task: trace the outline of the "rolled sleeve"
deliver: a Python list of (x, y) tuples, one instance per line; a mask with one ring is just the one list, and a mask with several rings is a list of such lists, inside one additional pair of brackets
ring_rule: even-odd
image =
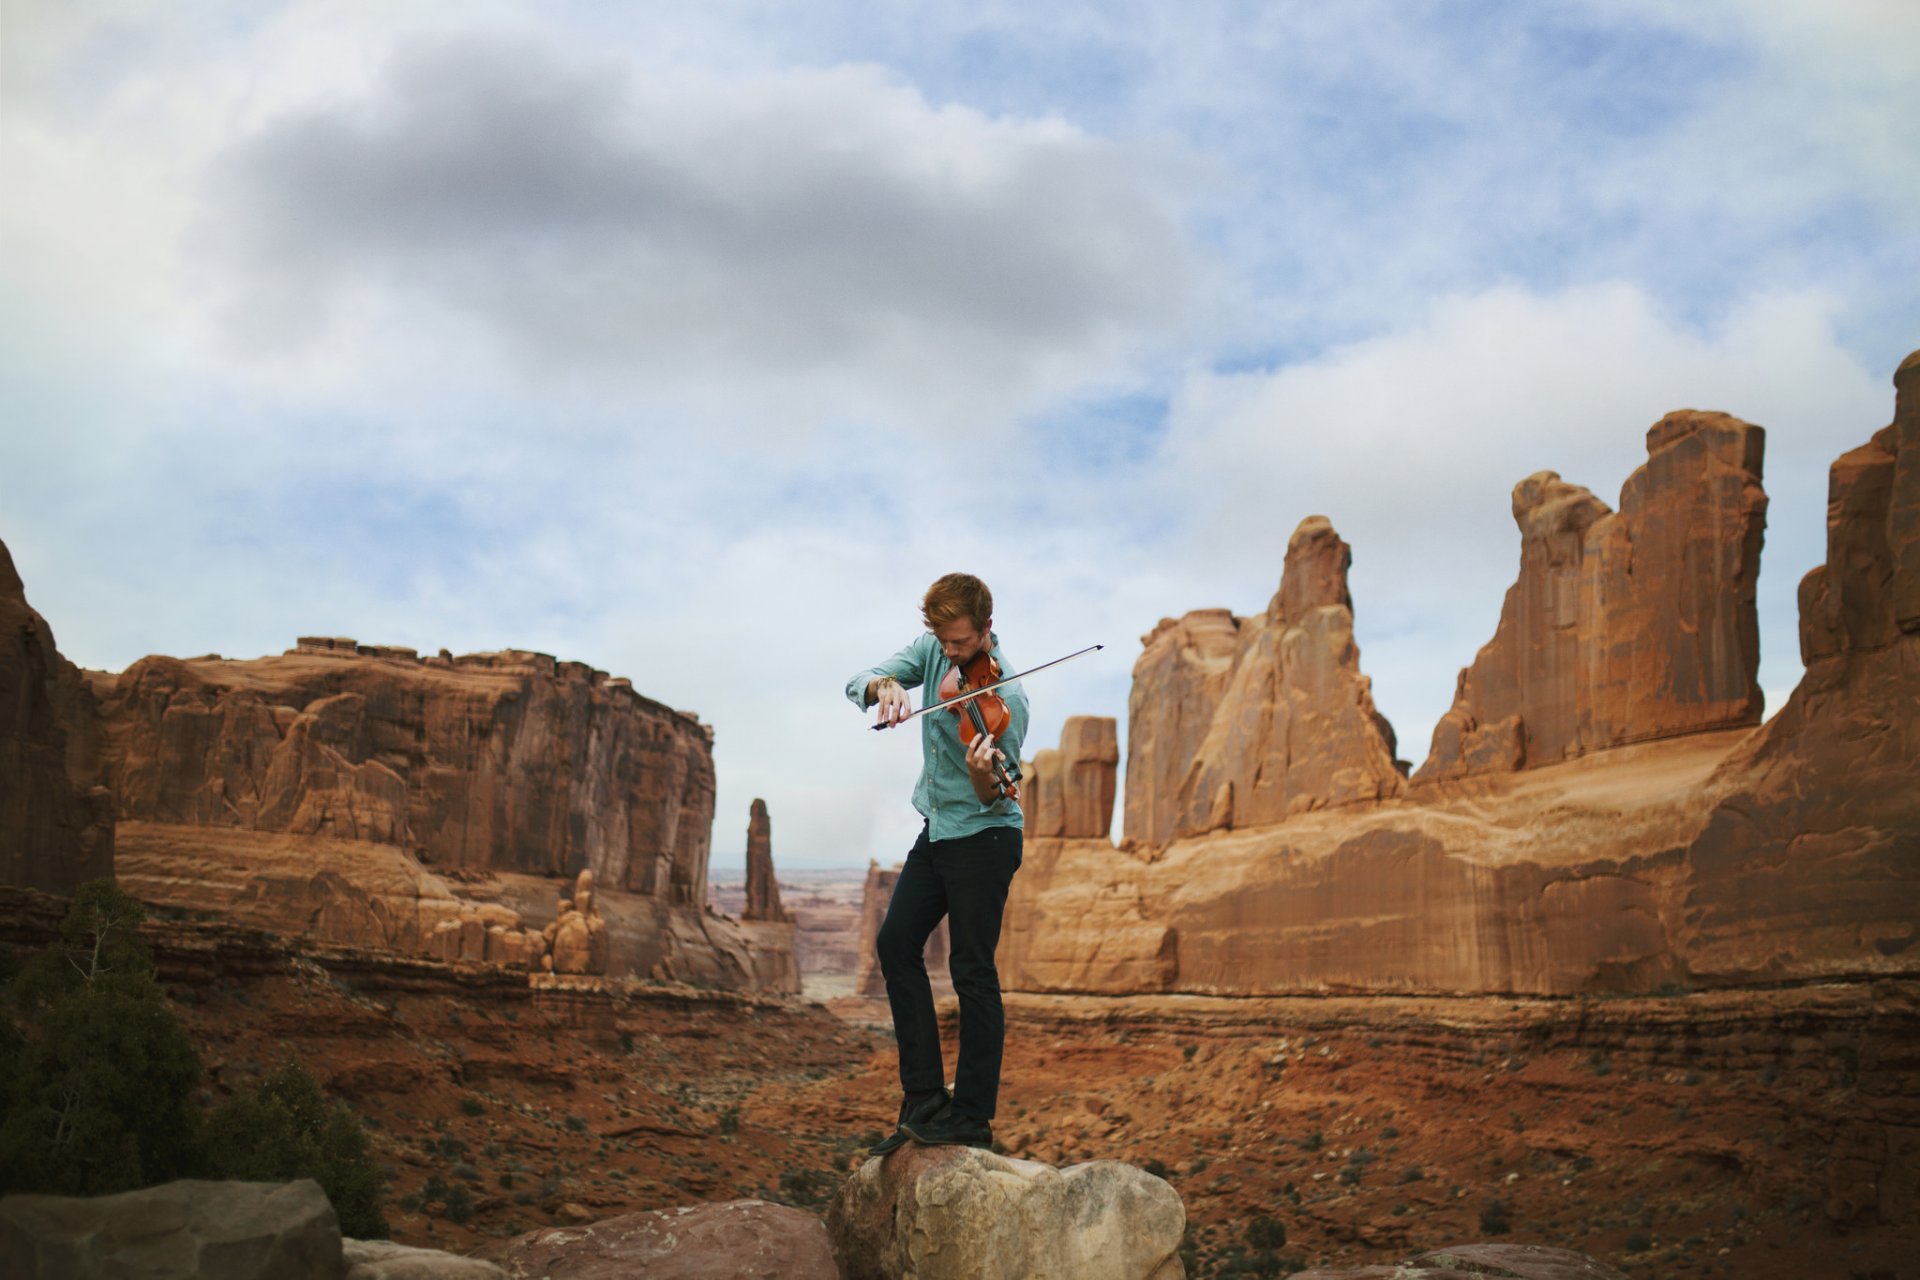
[(915, 688), (924, 683), (928, 644), (933, 640), (929, 634), (913, 642), (881, 664), (857, 673), (848, 680), (845, 692), (850, 702), (858, 709), (864, 711), (871, 705), (866, 696), (867, 687), (873, 680), (884, 677), (891, 677), (907, 688)]

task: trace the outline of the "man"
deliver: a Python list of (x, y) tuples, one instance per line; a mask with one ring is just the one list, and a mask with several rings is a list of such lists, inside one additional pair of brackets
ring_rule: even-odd
[[(912, 800), (926, 821), (900, 875), (876, 942), (896, 1034), (903, 1099), (895, 1132), (871, 1149), (882, 1156), (911, 1138), (930, 1144), (991, 1147), (1005, 1029), (995, 957), (1009, 884), (1022, 861), (1023, 817), (1018, 803), (1000, 794), (995, 763), (1016, 764), (1028, 721), (1028, 700), (1017, 684), (995, 690), (1008, 706), (1010, 722), (997, 741), (983, 733), (962, 744), (952, 712), (934, 711), (918, 717), (924, 763)], [(928, 632), (885, 662), (852, 677), (846, 695), (860, 709), (875, 707), (877, 724), (896, 725), (912, 712), (906, 690), (924, 686), (923, 705), (932, 704), (947, 672), (974, 659), (984, 648), (1008, 671), (992, 631), (992, 593), (977, 577), (955, 573), (939, 578), (924, 596), (922, 611)], [(947, 1093), (934, 1003), (924, 961), (924, 945), (944, 915), (949, 921), (950, 971), (959, 1003), (959, 1049), (953, 1092)]]

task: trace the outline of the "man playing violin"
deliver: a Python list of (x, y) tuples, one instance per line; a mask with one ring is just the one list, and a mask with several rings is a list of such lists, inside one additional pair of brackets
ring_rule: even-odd
[[(1009, 885), (1023, 858), (1023, 816), (1016, 798), (1003, 793), (1018, 776), (1019, 751), (1029, 719), (1026, 693), (1015, 682), (994, 691), (1009, 712), (999, 735), (971, 730), (965, 743), (952, 709), (919, 716), (923, 762), (912, 803), (926, 820), (898, 878), (877, 942), (897, 1042), (903, 1099), (895, 1132), (871, 1149), (882, 1156), (911, 1138), (930, 1144), (991, 1147), (1005, 1029), (995, 955)], [(992, 594), (979, 578), (955, 572), (938, 579), (924, 596), (922, 614), (928, 631), (890, 659), (851, 678), (845, 692), (858, 708), (876, 707), (876, 724), (897, 725), (912, 712), (907, 689), (924, 687), (923, 705), (933, 704), (951, 668), (966, 668), (986, 653), (1005, 668), (992, 627)], [(949, 920), (950, 972), (959, 1004), (959, 1049), (952, 1093), (947, 1093), (934, 1003), (924, 961), (924, 945), (943, 916)]]

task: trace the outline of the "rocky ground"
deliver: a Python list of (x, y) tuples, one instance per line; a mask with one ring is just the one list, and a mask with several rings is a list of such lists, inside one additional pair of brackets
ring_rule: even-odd
[[(1188, 1206), (1192, 1274), (1277, 1276), (1310, 1264), (1385, 1262), (1421, 1248), (1480, 1238), (1564, 1245), (1616, 1264), (1633, 1276), (1912, 1277), (1920, 1228), (1920, 983), (1891, 983), (1597, 1001), (1013, 997), (999, 1133), (1009, 1153), (1062, 1164), (1106, 1156), (1165, 1173)], [(393, 1175), (387, 1216), (396, 1241), (456, 1250), (520, 1231), (634, 1210), (754, 1195), (819, 1211), (891, 1115), (893, 1061), (883, 1005), (754, 999), (668, 987), (551, 980), (543, 990), (436, 965), (385, 966), (325, 954), (284, 964), (173, 966), (172, 993), (202, 1047), (214, 1088), (232, 1088), (294, 1053), (363, 1114)]]

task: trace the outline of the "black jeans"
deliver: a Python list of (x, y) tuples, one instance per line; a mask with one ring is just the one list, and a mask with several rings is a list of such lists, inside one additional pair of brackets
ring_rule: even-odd
[(907, 858), (877, 938), (877, 951), (886, 984), (898, 1049), (901, 1085), (907, 1094), (938, 1089), (945, 1081), (936, 1013), (924, 960), (924, 945), (943, 915), (949, 919), (950, 972), (959, 1004), (959, 1048), (954, 1087), (954, 1110), (989, 1122), (995, 1116), (1005, 1030), (995, 956), (1009, 884), (1022, 862), (1023, 840), (1019, 827), (995, 826), (962, 838), (931, 841), (925, 826)]

